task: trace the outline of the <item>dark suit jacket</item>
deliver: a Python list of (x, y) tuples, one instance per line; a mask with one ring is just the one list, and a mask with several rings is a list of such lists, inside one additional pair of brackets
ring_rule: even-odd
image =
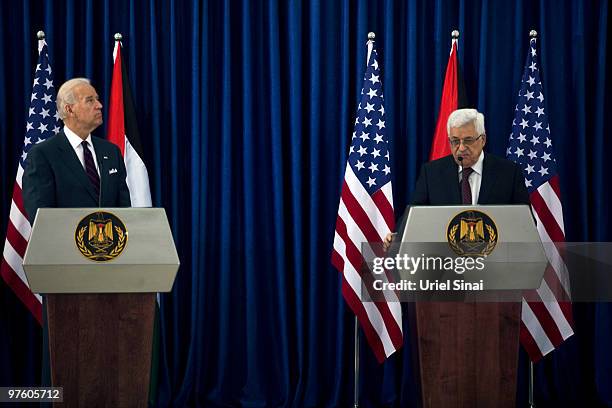
[[(485, 152), (481, 183), (478, 199), (478, 204), (484, 205), (505, 204), (529, 204), (529, 198), (521, 168), (514, 162)], [(452, 156), (448, 155), (440, 159), (429, 162), (423, 165), (412, 196), (411, 205), (462, 205), (461, 187), (459, 182), (458, 167)], [(398, 235), (395, 239), (401, 239), (410, 206), (408, 206), (398, 224)]]
[[(485, 152), (483, 163), (482, 177), (478, 200), (478, 204), (484, 205), (497, 204), (529, 204), (529, 198), (521, 168), (511, 161)], [(461, 187), (459, 182), (458, 167), (451, 154), (440, 159), (425, 163), (422, 167), (411, 201), (411, 205), (462, 205)]]
[(39, 207), (129, 207), (131, 204), (129, 192), (126, 182), (126, 169), (119, 148), (106, 140), (96, 137), (92, 137), (92, 143), (94, 147), (100, 173), (100, 195), (98, 196), (90, 182), (82, 165), (64, 133), (62, 130), (58, 134), (35, 146), (29, 151), (22, 183), (24, 204), (29, 218), (32, 223)]

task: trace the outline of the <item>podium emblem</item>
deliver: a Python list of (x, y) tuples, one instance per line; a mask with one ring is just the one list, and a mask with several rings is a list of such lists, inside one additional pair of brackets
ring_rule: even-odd
[(450, 247), (458, 256), (485, 256), (490, 254), (494, 249), (497, 243), (498, 237), (498, 233), (496, 224), (488, 215), (481, 211), (477, 210), (467, 210), (459, 213), (452, 218), (447, 228), (447, 239)]
[(89, 214), (78, 223), (75, 233), (75, 239), (76, 245), (81, 254), (91, 261), (98, 262), (106, 262), (114, 259), (122, 253), (127, 243), (128, 232), (124, 224), (118, 217), (110, 213), (101, 211)]

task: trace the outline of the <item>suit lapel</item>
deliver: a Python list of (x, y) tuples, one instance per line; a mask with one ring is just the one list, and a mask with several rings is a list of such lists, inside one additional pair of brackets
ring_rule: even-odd
[(492, 177), (491, 162), (488, 158), (489, 156), (485, 153), (483, 164), (483, 168), (481, 178), (481, 184), (478, 199), (478, 204), (487, 204), (489, 199), (490, 192), (493, 189), (494, 177)]
[(108, 159), (104, 159), (109, 157), (109, 153), (99, 141), (97, 137), (91, 137), (92, 141), (96, 154), (96, 158), (100, 174), (100, 203), (103, 204), (107, 185), (109, 184), (107, 179), (108, 173), (107, 165)]
[(454, 186), (454, 188), (450, 186), (448, 190), (449, 198), (449, 205), (460, 205), (462, 202), (460, 187), (459, 183), (458, 166), (455, 162), (453, 156), (450, 154), (447, 165), (445, 166), (444, 183), (443, 185)]
[(86, 174), (84, 169), (75, 152), (64, 133), (62, 131), (59, 135), (59, 150), (64, 163), (68, 168), (70, 172), (85, 188), (94, 200), (97, 202), (98, 198), (95, 193), (94, 189)]

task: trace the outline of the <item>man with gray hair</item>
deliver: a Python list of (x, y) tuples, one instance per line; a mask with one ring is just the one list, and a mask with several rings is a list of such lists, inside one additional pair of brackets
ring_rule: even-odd
[[(486, 134), (483, 114), (474, 109), (459, 109), (451, 113), (447, 122), (447, 131), (451, 151), (451, 155), (423, 164), (412, 196), (411, 205), (460, 205), (523, 204), (529, 204), (529, 198), (521, 168), (513, 162), (483, 151), (486, 141)], [(401, 237), (409, 209), (408, 207), (398, 224)], [(389, 246), (395, 234), (389, 234), (385, 239), (385, 246)]]
[(412, 198), (411, 205), (454, 205), (465, 204), (469, 205), (506, 204), (529, 204), (529, 198), (521, 168), (513, 162), (483, 151), (486, 141), (484, 115), (475, 109), (460, 109), (451, 113), (447, 122), (447, 131), (452, 155), (423, 164)]
[(87, 78), (75, 78), (65, 82), (60, 88), (57, 95), (57, 112), (65, 127), (54, 136), (35, 146), (28, 153), (26, 170), (23, 176), (23, 193), (24, 203), (30, 222), (34, 221), (38, 208), (49, 207), (129, 207), (131, 203), (129, 192), (126, 182), (126, 171), (122, 155), (118, 147), (102, 138), (92, 137), (91, 132), (102, 124), (102, 105), (95, 89)]

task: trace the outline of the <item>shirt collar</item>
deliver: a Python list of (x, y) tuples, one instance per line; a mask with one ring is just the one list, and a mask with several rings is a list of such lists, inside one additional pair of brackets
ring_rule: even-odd
[[(63, 130), (71, 146), (75, 149), (83, 142), (83, 139), (80, 137), (66, 126), (64, 126)], [(93, 146), (90, 133), (85, 140), (86, 141), (87, 141), (89, 146)]]
[[(473, 171), (480, 175), (482, 175), (483, 164), (484, 158), (484, 151), (481, 151), (481, 152), (477, 161), (472, 167)], [(461, 173), (463, 167), (459, 165), (458, 168), (458, 172)]]

